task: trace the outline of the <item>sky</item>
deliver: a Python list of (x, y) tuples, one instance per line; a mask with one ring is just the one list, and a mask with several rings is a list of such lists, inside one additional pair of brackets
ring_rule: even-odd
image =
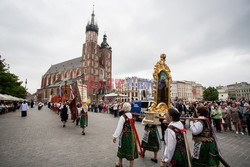
[(41, 87), (41, 78), (52, 64), (56, 64), (73, 58), (80, 57), (82, 53), (82, 46), (85, 41), (85, 28), (91, 17), (93, 5), (99, 29), (98, 44), (102, 42), (103, 34), (107, 33), (108, 43), (112, 48), (113, 78), (121, 79), (127, 77), (136, 76), (151, 79), (155, 63), (159, 60), (162, 53), (166, 54), (166, 62), (171, 70), (172, 80), (184, 80), (195, 81), (205, 86), (215, 86), (232, 84), (236, 82), (250, 82), (250, 0), (244, 0), (168, 0), (97, 0), (93, 1), (87, 0), (0, 0), (0, 54), (10, 66), (10, 71), (18, 76), (22, 82), (28, 80), (27, 87), (29, 92), (33, 93)]

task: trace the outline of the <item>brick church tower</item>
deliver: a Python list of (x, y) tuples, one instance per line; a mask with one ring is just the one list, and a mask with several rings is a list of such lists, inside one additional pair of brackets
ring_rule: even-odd
[[(92, 84), (96, 85), (100, 83), (105, 86), (110, 80), (112, 77), (112, 50), (107, 41), (107, 36), (108, 35), (104, 34), (102, 43), (98, 46), (98, 33), (99, 29), (97, 24), (95, 21), (94, 9), (91, 15), (91, 21), (87, 23), (85, 34), (86, 32), (86, 38), (82, 48), (82, 56), (56, 64), (52, 65), (42, 77), (41, 88), (37, 90), (37, 96), (39, 101), (49, 101), (53, 97), (59, 95), (60, 86), (66, 84), (71, 84), (80, 79), (84, 76), (86, 82), (89, 86), (89, 78), (91, 78), (93, 82)], [(88, 88), (88, 98), (92, 102), (96, 102), (100, 100), (106, 94), (110, 92), (110, 89), (106, 89), (102, 86), (103, 87)]]
[(112, 77), (112, 49), (109, 45), (107, 41), (107, 35), (105, 34), (104, 33), (103, 40), (100, 47), (100, 45), (98, 45), (98, 36), (99, 28), (96, 22), (95, 23), (95, 18), (94, 9), (91, 15), (91, 21), (87, 23), (86, 30), (86, 37), (84, 45), (83, 43), (82, 54), (82, 65), (84, 74), (88, 84), (89, 84), (91, 79), (91, 83), (97, 86), (96, 88), (89, 88), (88, 91), (88, 98), (90, 98), (92, 102), (93, 102), (97, 101), (101, 99), (103, 95), (110, 92), (110, 89), (106, 89), (102, 87), (98, 87), (97, 85), (101, 83), (101, 84), (105, 86), (107, 81), (111, 79)]

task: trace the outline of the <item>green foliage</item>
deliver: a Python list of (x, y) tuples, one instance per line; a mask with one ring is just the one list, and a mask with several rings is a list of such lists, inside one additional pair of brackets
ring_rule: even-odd
[(25, 88), (21, 85), (23, 83), (19, 81), (18, 76), (9, 72), (4, 63), (3, 60), (0, 59), (0, 93), (2, 94), (6, 94), (21, 98), (25, 98), (26, 94), (27, 93)]
[(204, 90), (203, 95), (203, 99), (207, 101), (213, 101), (218, 100), (218, 96), (219, 94), (216, 88), (212, 87), (208, 87), (208, 88)]

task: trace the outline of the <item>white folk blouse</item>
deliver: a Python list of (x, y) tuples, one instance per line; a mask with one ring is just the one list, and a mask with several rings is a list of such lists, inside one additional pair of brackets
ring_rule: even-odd
[[(122, 131), (124, 123), (125, 123), (125, 119), (124, 116), (120, 116), (117, 127), (113, 135), (114, 138), (118, 138), (120, 135)], [(132, 114), (128, 112), (129, 113), (125, 113), (125, 114), (129, 119), (133, 118)]]
[[(165, 132), (164, 140), (165, 142), (164, 150), (162, 160), (163, 161), (167, 163), (171, 161), (172, 158), (175, 151), (176, 145), (176, 135), (174, 131), (168, 128), (167, 128)], [(179, 129), (184, 129), (184, 128), (183, 124), (179, 121), (177, 122), (172, 122), (168, 125), (170, 126), (171, 125)]]
[[(197, 135), (201, 133), (203, 130), (203, 126), (201, 122), (199, 121), (196, 122), (190, 121), (190, 129), (193, 135)], [(197, 118), (204, 118), (206, 117), (200, 116)]]

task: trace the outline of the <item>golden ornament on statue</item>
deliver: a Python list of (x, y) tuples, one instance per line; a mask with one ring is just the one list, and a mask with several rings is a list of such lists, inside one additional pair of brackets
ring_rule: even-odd
[(171, 71), (170, 70), (166, 63), (166, 55), (161, 53), (160, 60), (155, 64), (153, 76), (154, 80), (154, 101), (151, 106), (150, 106), (148, 111), (146, 114), (145, 122), (149, 123), (150, 124), (160, 124), (159, 118), (161, 118), (167, 111), (170, 107), (170, 97), (171, 99), (170, 90), (170, 86), (172, 82), (172, 78), (170, 74)]

